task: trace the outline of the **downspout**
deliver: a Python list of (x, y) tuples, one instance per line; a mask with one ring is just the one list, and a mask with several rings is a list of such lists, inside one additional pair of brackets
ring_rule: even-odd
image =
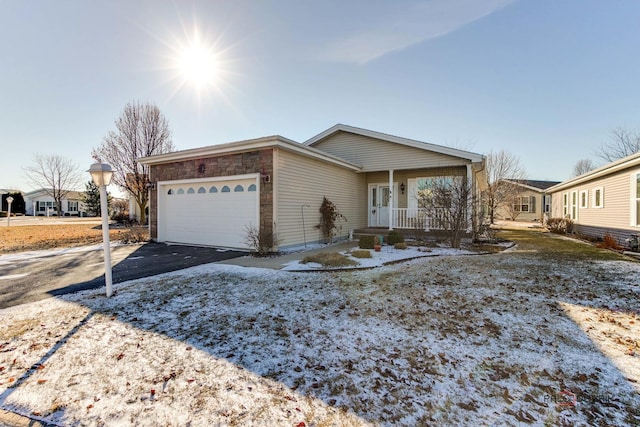
[(305, 223), (304, 214), (304, 208), (307, 207), (307, 208), (312, 207), (308, 204), (304, 204), (301, 206), (301, 210), (303, 229), (303, 236), (305, 249), (307, 248), (306, 233)]
[(395, 196), (394, 191), (393, 181), (394, 171), (393, 169), (389, 169), (389, 198), (388, 202), (389, 222), (389, 231), (393, 230), (393, 225), (394, 211), (393, 207), (394, 205), (393, 201)]

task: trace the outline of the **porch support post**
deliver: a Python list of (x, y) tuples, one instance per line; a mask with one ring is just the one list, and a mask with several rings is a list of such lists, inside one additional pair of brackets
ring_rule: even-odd
[(474, 203), (473, 203), (475, 192), (475, 185), (473, 177), (473, 169), (471, 164), (467, 164), (466, 177), (468, 189), (467, 206), (467, 232), (473, 232), (473, 226), (472, 215), (476, 214), (474, 210)]
[(394, 171), (393, 169), (389, 169), (389, 199), (388, 203), (389, 215), (389, 230), (393, 230), (394, 215), (395, 213), (393, 208), (394, 204), (393, 201), (395, 197), (394, 190), (394, 181), (393, 177)]

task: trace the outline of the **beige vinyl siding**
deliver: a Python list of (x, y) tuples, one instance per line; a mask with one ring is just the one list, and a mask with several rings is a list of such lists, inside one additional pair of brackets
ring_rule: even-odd
[[(553, 193), (553, 217), (562, 217), (563, 194), (568, 193), (570, 197), (572, 192), (576, 191), (579, 197), (582, 191), (587, 191), (588, 197), (587, 209), (578, 205), (578, 217), (576, 224), (587, 226), (611, 228), (616, 229), (638, 230), (638, 227), (630, 226), (630, 216), (631, 212), (630, 176), (635, 170), (628, 169), (607, 176), (557, 191)], [(594, 208), (594, 191), (597, 187), (603, 190), (603, 208)], [(635, 169), (636, 174), (640, 169)]]
[(321, 150), (359, 165), (363, 167), (363, 171), (387, 170), (391, 167), (395, 169), (411, 169), (467, 165), (468, 161), (464, 159), (424, 150), (399, 144), (345, 132), (339, 132), (332, 136), (315, 144), (314, 148)]
[(281, 248), (304, 244), (304, 236), (302, 224), (302, 206), (307, 203), (310, 207), (304, 207), (306, 238), (307, 242), (316, 242), (322, 239), (320, 231), (315, 227), (319, 222), (319, 211), (324, 195), (336, 205), (339, 211), (347, 218), (347, 222), (343, 222), (341, 236), (348, 236), (351, 229), (367, 226), (367, 195), (366, 176), (341, 167), (317, 160), (305, 157), (283, 150), (278, 150), (275, 167), (277, 171), (274, 183), (277, 195), (276, 206), (276, 227)]

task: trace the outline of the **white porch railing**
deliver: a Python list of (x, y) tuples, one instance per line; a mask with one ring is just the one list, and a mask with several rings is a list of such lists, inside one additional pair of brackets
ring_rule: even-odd
[(414, 208), (393, 208), (391, 211), (391, 223), (393, 228), (417, 229), (426, 230), (440, 230), (445, 229), (446, 217), (447, 213), (445, 209), (437, 209), (429, 216), (424, 209)]

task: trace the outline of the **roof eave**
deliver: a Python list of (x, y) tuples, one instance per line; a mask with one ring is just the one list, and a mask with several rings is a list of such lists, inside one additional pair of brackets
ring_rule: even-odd
[(640, 152), (638, 152), (614, 162), (596, 169), (587, 173), (563, 182), (554, 186), (548, 188), (546, 191), (550, 193), (560, 191), (560, 190), (584, 183), (623, 170), (636, 166), (640, 166)]
[(361, 171), (360, 166), (334, 156), (316, 149), (312, 147), (308, 147), (286, 138), (277, 135), (253, 139), (240, 141), (217, 145), (179, 151), (140, 158), (138, 160), (140, 163), (148, 165), (156, 165), (215, 156), (238, 153), (276, 147), (330, 163), (338, 165), (342, 167), (356, 171)]

